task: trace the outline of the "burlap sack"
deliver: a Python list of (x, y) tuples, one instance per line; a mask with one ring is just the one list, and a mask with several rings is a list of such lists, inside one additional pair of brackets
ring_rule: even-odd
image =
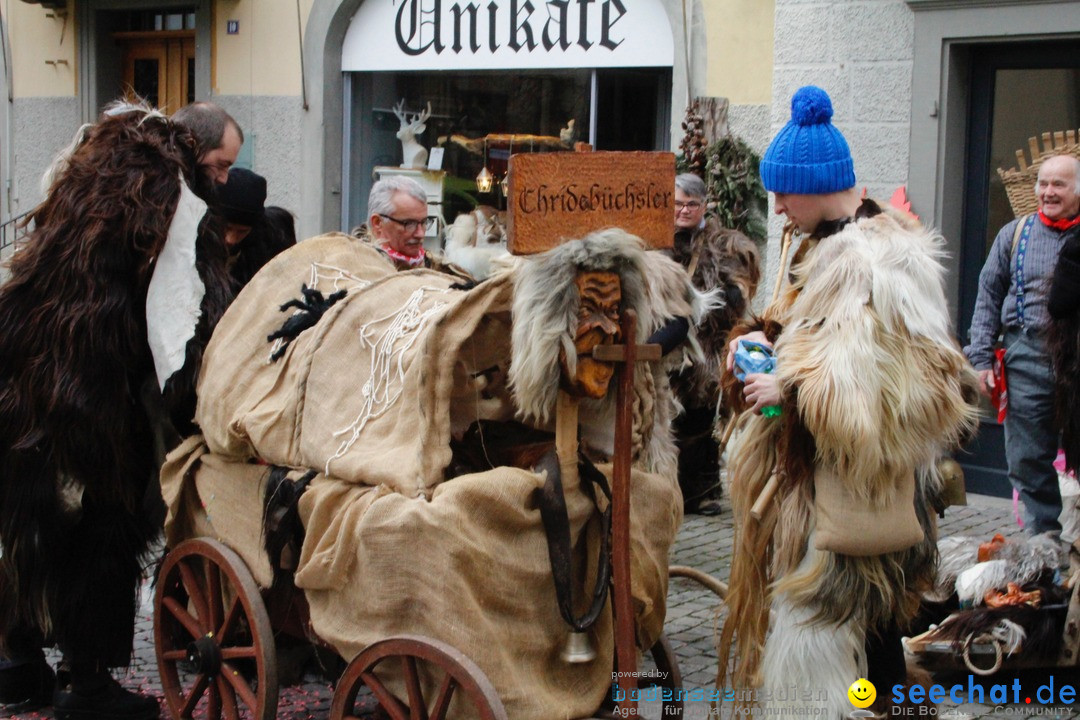
[[(294, 580), (307, 596), (314, 632), (348, 660), (372, 642), (399, 634), (423, 634), (449, 643), (478, 664), (494, 685), (511, 718), (518, 720), (591, 717), (609, 689), (613, 664), (613, 636), (610, 603), (589, 635), (599, 657), (585, 665), (568, 665), (559, 658), (569, 630), (559, 614), (544, 533), (533, 493), (544, 483), (544, 476), (514, 468), (457, 477), (436, 487), (431, 499), (406, 497), (383, 486), (375, 488), (318, 476), (300, 502), (307, 534)], [(258, 532), (252, 532), (251, 521), (262, 516), (252, 495), (264, 487), (255, 474), (267, 468), (220, 459), (194, 441), (171, 456), (162, 479), (170, 505), (167, 535), (173, 540), (188, 528), (224, 540), (258, 571), (255, 577), (266, 586), (269, 570)], [(632, 588), (640, 644), (650, 646), (662, 629), (667, 588), (667, 557), (679, 520), (680, 506), (674, 480), (635, 471), (632, 476)], [(596, 507), (577, 487), (565, 489), (575, 561), (594, 570), (598, 544)], [(405, 696), (398, 679), (389, 678), (391, 688)], [(472, 717), (459, 706), (451, 717)], [(591, 574), (582, 583), (591, 587)]]
[(915, 512), (915, 477), (912, 471), (898, 473), (892, 495), (876, 503), (855, 495), (832, 468), (819, 466), (815, 469), (814, 482), (815, 499), (814, 503), (815, 519), (814, 545), (816, 549), (854, 556), (870, 556), (903, 550), (913, 546), (923, 540), (924, 534)]
[[(431, 493), (450, 460), (450, 431), (462, 431), (478, 417), (491, 418), (485, 410), (490, 404), (498, 420), (512, 413), (508, 400), (491, 400), (492, 387), (483, 388), (486, 402), (481, 402), (482, 370), (509, 365), (509, 277), (495, 278), (469, 293), (450, 288), (460, 279), (423, 269), (397, 274), (381, 254), (343, 234), (307, 240), (277, 257), (251, 281), (222, 318), (206, 351), (200, 377), (197, 419), (210, 449), (216, 454), (237, 459), (257, 458), (274, 465), (313, 468), (346, 481), (388, 486), (410, 497)], [(276, 362), (268, 358), (281, 345), (267, 340), (295, 310), (278, 311), (280, 305), (300, 295), (301, 284), (314, 282), (326, 297), (339, 288), (349, 293), (326, 310), (318, 322), (290, 342)]]
[(269, 587), (273, 579), (271, 565), (262, 543), (263, 498), (270, 467), (249, 463), (232, 462), (210, 453), (201, 436), (192, 436), (170, 453), (161, 471), (161, 487), (167, 510), (165, 525), (166, 546), (173, 547), (185, 539), (207, 537), (219, 540), (237, 552), (244, 561), (256, 582), (262, 587)]
[(295, 310), (280, 311), (281, 304), (301, 297), (302, 285), (319, 290), (325, 297), (341, 289), (353, 293), (394, 272), (391, 262), (373, 248), (341, 233), (306, 239), (269, 261), (242, 290), (219, 322), (205, 353), (199, 379), (196, 418), (212, 452), (229, 457), (252, 458), (261, 456), (253, 442), (262, 441), (283, 461), (295, 456), (297, 442), (295, 409), (304, 394), (299, 379), (305, 376), (306, 368), (294, 366), (287, 357), (271, 363), (270, 356), (280, 345), (267, 340), (268, 336), (279, 329)]

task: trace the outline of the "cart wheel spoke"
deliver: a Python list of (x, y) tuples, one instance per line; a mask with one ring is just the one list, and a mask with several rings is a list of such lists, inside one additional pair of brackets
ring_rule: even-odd
[(218, 637), (224, 642), (236, 621), (242, 609), (239, 596), (233, 597), (228, 611), (225, 615), (224, 619), (218, 627)]
[(410, 720), (427, 720), (426, 705), (420, 685), (420, 679), (415, 656), (402, 656), (402, 669), (407, 691)]
[(447, 672), (438, 691), (435, 702), (432, 708), (430, 720), (446, 720), (449, 710), (449, 706), (454, 694), (457, 685), (452, 676)]
[(212, 627), (208, 624), (209, 614), (206, 602), (205, 592), (198, 580), (196, 574), (187, 561), (182, 561), (178, 567), (183, 585), (195, 609), (200, 625), (206, 625), (205, 629), (201, 629), (195, 636), (201, 635)]
[(221, 675), (235, 691), (239, 696), (241, 701), (254, 711), (257, 705), (257, 697), (249, 684), (233, 665), (223, 661)]
[(222, 708), (220, 691), (219, 693), (217, 681), (213, 681), (209, 684), (208, 691), (207, 716), (208, 720), (220, 720)]
[(361, 675), (364, 682), (379, 701), (382, 708), (386, 710), (394, 720), (409, 720), (407, 713), (408, 710), (386, 687), (374, 674), (368, 672)]
[(183, 717), (191, 717), (195, 708), (208, 686), (208, 679), (206, 675), (199, 674), (196, 678), (191, 690), (184, 702), (180, 714)]
[(249, 659), (257, 657), (257, 652), (255, 647), (248, 646), (242, 647), (227, 647), (221, 649), (221, 656), (223, 660)]
[(208, 631), (212, 633), (221, 626), (224, 617), (221, 575), (220, 569), (215, 563), (205, 562), (207, 581), (207, 602), (209, 610), (209, 618), (206, 623)]
[(217, 687), (222, 699), (222, 709), (224, 716), (227, 720), (239, 720), (239, 711), (236, 694), (234, 690), (230, 685), (225, 678), (219, 676), (216, 680)]
[(198, 620), (190, 615), (186, 608), (173, 598), (164, 598), (162, 604), (189, 634), (193, 640), (202, 636), (204, 632)]
[(170, 651), (166, 651), (161, 654), (162, 658), (171, 662), (178, 662), (186, 660), (187, 656), (187, 652), (184, 650), (174, 650)]

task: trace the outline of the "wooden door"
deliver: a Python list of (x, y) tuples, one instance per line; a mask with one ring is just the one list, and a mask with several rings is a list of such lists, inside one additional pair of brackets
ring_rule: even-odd
[(158, 32), (129, 32), (115, 33), (114, 37), (123, 49), (123, 84), (125, 96), (129, 99), (142, 98), (167, 114), (171, 114), (194, 99), (194, 79), (195, 45), (193, 31), (162, 31)]

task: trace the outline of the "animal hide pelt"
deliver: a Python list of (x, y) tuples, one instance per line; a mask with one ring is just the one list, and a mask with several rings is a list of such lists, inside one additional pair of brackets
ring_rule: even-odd
[(505, 212), (499, 212), (494, 207), (482, 205), (469, 212), (458, 215), (446, 231), (446, 239), (444, 254), (447, 261), (465, 270), (478, 280), (483, 280), (492, 273), (492, 261), (508, 254), (505, 224)]
[(1065, 453), (1066, 469), (1074, 472), (1080, 472), (1080, 237), (1075, 234), (1065, 242), (1056, 264), (1048, 303), (1051, 319), (1048, 336), (1048, 346), (1055, 375), (1055, 399), (1058, 423), (1061, 429), (1061, 442)]
[[(792, 264), (790, 284), (758, 325), (774, 338), (783, 411), (780, 419), (743, 415), (729, 470), (737, 528), (728, 619), (722, 635), (722, 659), (734, 646), (736, 662), (733, 685), (747, 687), (759, 679), (767, 686), (787, 683), (779, 676), (757, 677), (769, 617), (761, 611), (762, 599), (778, 595), (810, 623), (834, 631), (853, 623), (865, 632), (895, 621), (901, 628), (915, 613), (921, 593), (931, 587), (937, 554), (930, 508), (941, 483), (934, 462), (944, 450), (950, 449), (976, 425), (975, 376), (952, 336), (943, 287), (943, 238), (874, 208), (876, 214), (861, 216), (830, 236), (805, 240)], [(814, 471), (820, 464), (836, 473), (856, 501), (883, 508), (892, 490), (890, 479), (914, 472), (916, 513), (925, 539), (904, 551), (854, 557), (814, 549)], [(775, 471), (779, 484), (773, 507), (762, 522), (753, 521), (748, 512)], [(774, 643), (787, 642), (778, 628), (770, 635), (763, 654), (770, 657)], [(725, 682), (726, 663), (722, 661), (720, 682)]]
[[(153, 445), (154, 418), (141, 401), (142, 388), (154, 380), (154, 365), (147, 339), (146, 295), (155, 261), (163, 247), (184, 181), (206, 197), (212, 196), (198, 168), (191, 135), (157, 112), (129, 106), (106, 114), (97, 124), (82, 129), (68, 155), (58, 163), (46, 199), (32, 212), (33, 231), (10, 263), (10, 278), (0, 289), (0, 545), (0, 637), (16, 626), (38, 628), (74, 657), (115, 666), (128, 663), (142, 556), (154, 531), (139, 507), (156, 470)], [(203, 343), (227, 302), (229, 285), (224, 266), (224, 247), (214, 221), (204, 219), (196, 244), (196, 266), (207, 289), (195, 337), (186, 345), (186, 366), (167, 380), (164, 402), (180, 423), (191, 422), (194, 384)]]
[(728, 333), (744, 316), (755, 294), (760, 277), (760, 260), (756, 245), (739, 231), (722, 228), (715, 217), (709, 216), (702, 227), (691, 233), (677, 233), (671, 257), (687, 269), (696, 254), (697, 258), (691, 282), (699, 289), (715, 289), (721, 299), (700, 323), (697, 334), (702, 346), (702, 358), (672, 378), (673, 389), (683, 402), (694, 407), (714, 407), (719, 399), (719, 379), (722, 373)]
[[(513, 303), (512, 360), (508, 375), (510, 386), (523, 420), (545, 425), (552, 419), (559, 385), (559, 350), (564, 348), (571, 374), (577, 371), (573, 332), (577, 325), (579, 299), (574, 279), (578, 270), (609, 270), (620, 274), (623, 308), (633, 308), (637, 314), (636, 334), (639, 344), (670, 319), (681, 316), (691, 319), (690, 353), (697, 346), (693, 328), (717, 302), (715, 294), (698, 292), (678, 265), (660, 253), (645, 251), (639, 239), (623, 231), (612, 229), (592, 233), (583, 240), (572, 240), (538, 256), (518, 258), (513, 266), (515, 291)], [(666, 375), (667, 366), (656, 364), (651, 373), (637, 371), (636, 382), (652, 384), (652, 391), (642, 394), (662, 398), (645, 413), (652, 418), (647, 427), (639, 428), (645, 466), (653, 472), (673, 473), (677, 458), (669, 426), (675, 410)], [(602, 400), (584, 400), (581, 405), (582, 441), (603, 454), (611, 454), (615, 383)], [(635, 407), (635, 414), (641, 417), (645, 408)]]
[(953, 614), (939, 625), (925, 640), (951, 642), (954, 652), (961, 653), (968, 642), (979, 642), (991, 638), (1000, 643), (1005, 655), (1018, 654), (1023, 657), (1049, 659), (1057, 659), (1063, 636), (1066, 606), (1063, 602), (1052, 608), (1037, 608), (1026, 605), (1017, 605), (998, 608), (975, 608)]

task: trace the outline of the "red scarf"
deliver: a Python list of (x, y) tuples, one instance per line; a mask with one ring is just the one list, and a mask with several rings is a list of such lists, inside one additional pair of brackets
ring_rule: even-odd
[(1065, 231), (1080, 225), (1080, 214), (1070, 219), (1065, 219), (1051, 220), (1047, 217), (1039, 209), (1038, 216), (1042, 223), (1048, 227), (1054, 229), (1061, 231)]
[(405, 255), (395, 250), (389, 244), (383, 244), (381, 247), (391, 258), (397, 262), (405, 264), (410, 267), (416, 267), (422, 265), (426, 254), (422, 246), (418, 255), (414, 257)]

